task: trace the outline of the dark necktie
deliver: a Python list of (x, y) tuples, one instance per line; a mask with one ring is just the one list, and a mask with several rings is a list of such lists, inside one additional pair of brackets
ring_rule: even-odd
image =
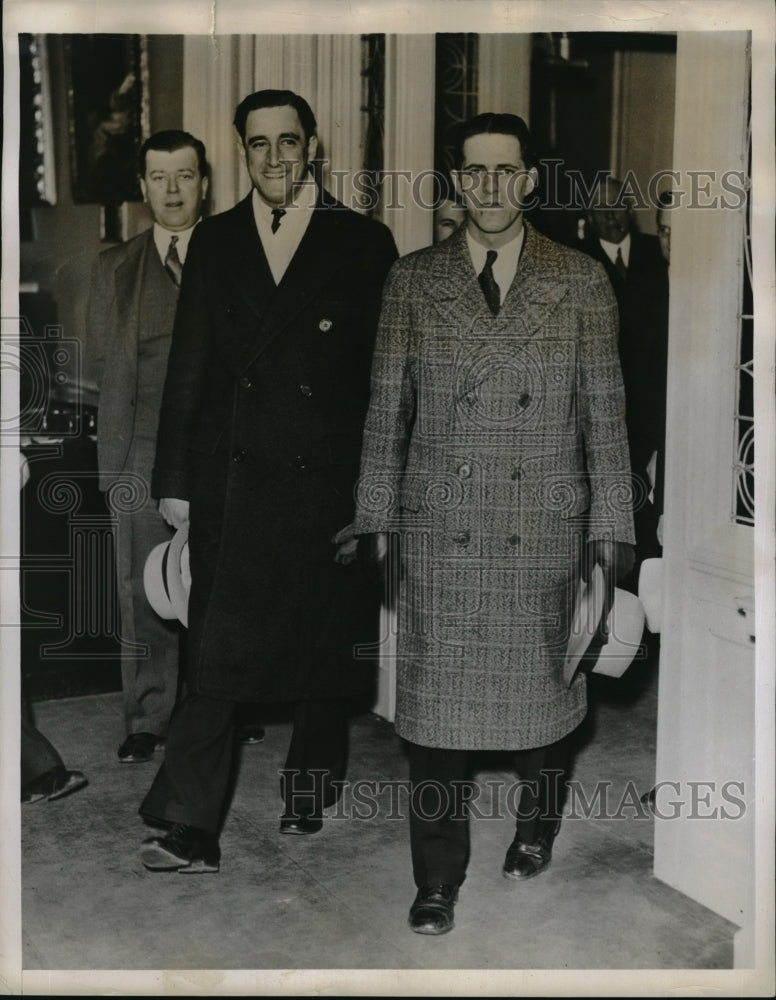
[(177, 235), (172, 235), (164, 264), (165, 269), (177, 287), (180, 286), (183, 267), (178, 254), (176, 246), (179, 238)]
[(500, 307), (500, 291), (499, 286), (495, 280), (492, 269), (497, 257), (497, 252), (493, 250), (488, 250), (486, 256), (486, 263), (478, 277), (479, 283), (482, 289), (489, 307), (491, 311), (494, 315), (498, 314)]
[(618, 246), (615, 262), (615, 267), (620, 277), (625, 280), (627, 273), (627, 267), (624, 261), (620, 248)]
[(274, 235), (277, 232), (280, 226), (280, 219), (286, 214), (286, 210), (281, 208), (274, 208), (271, 213), (273, 217), (271, 225), (271, 230)]

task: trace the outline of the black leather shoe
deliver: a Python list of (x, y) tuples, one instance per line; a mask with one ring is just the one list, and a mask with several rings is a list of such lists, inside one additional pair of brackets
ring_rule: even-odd
[(297, 818), (289, 818), (285, 817), (280, 819), (280, 834), (303, 835), (311, 835), (320, 831), (323, 826), (323, 819), (308, 816), (300, 816)]
[(164, 738), (151, 733), (131, 733), (118, 749), (118, 758), (120, 762), (129, 763), (136, 763), (149, 761), (153, 758), (155, 750), (163, 748), (165, 742)]
[(177, 871), (181, 873), (206, 873), (219, 871), (220, 853), (217, 837), (213, 834), (192, 826), (177, 824), (166, 835), (146, 838), (141, 844), (141, 859), (145, 867), (153, 871)]
[(560, 827), (560, 821), (551, 824), (547, 831), (535, 843), (527, 844), (516, 835), (506, 854), (502, 871), (505, 877), (519, 880), (523, 880), (534, 877), (539, 874), (547, 868), (551, 860), (553, 843)]
[(420, 888), (411, 907), (408, 920), (410, 928), (416, 933), (430, 935), (440, 935), (451, 931), (454, 926), (454, 906), (458, 896), (458, 886), (450, 884), (441, 884)]
[(61, 798), (85, 787), (88, 783), (86, 776), (80, 771), (69, 771), (64, 766), (60, 765), (27, 783), (21, 790), (21, 803), (27, 804), (44, 799), (51, 801)]
[(240, 743), (244, 745), (255, 745), (263, 742), (265, 738), (265, 731), (263, 727), (257, 723), (245, 723), (237, 727), (237, 738)]

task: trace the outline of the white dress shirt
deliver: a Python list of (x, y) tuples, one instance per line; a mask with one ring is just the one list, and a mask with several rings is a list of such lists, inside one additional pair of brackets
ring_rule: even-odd
[[(500, 301), (502, 305), (515, 276), (522, 247), (524, 241), (525, 227), (521, 226), (518, 235), (506, 244), (496, 250), (497, 256), (492, 269), (494, 278), (499, 288), (500, 296)], [(475, 240), (467, 229), (467, 239), (470, 256), (476, 273), (479, 275), (485, 266), (488, 248)]]
[(153, 228), (153, 239), (163, 265), (164, 264), (169, 248), (171, 237), (177, 236), (178, 240), (176, 244), (177, 253), (182, 265), (185, 263), (189, 243), (194, 229), (200, 219), (193, 226), (180, 232), (171, 232), (155, 222)]
[(621, 253), (622, 259), (626, 268), (628, 267), (631, 242), (631, 235), (627, 234), (623, 240), (619, 243), (613, 243), (599, 238), (600, 245), (612, 263), (616, 265), (616, 260), (618, 249)]
[(265, 202), (254, 187), (252, 195), (253, 212), (256, 225), (275, 283), (279, 284), (293, 257), (309, 225), (317, 199), (317, 188), (314, 181), (310, 180), (296, 188), (293, 203), (285, 207), (285, 213), (280, 219), (280, 225), (276, 232), (272, 232), (272, 207)]

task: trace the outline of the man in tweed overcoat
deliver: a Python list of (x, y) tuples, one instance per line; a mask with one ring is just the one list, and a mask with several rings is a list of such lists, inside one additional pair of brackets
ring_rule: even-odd
[(417, 933), (440, 934), (453, 928), (453, 908), (468, 859), (468, 822), (461, 797), (466, 787), (468, 750), (514, 750), (522, 788), (515, 838), (507, 853), (503, 874), (514, 879), (535, 876), (548, 864), (559, 821), (567, 738), (587, 713), (584, 675), (566, 687), (561, 673), (582, 554), (616, 577), (632, 563), (633, 534), (623, 388), (617, 351), (617, 307), (601, 265), (542, 236), (522, 219), (522, 205), (536, 183), (526, 125), (513, 114), (483, 114), (462, 126), (456, 181), (467, 203), (468, 223), (443, 244), (404, 257), (393, 266), (386, 284), (372, 372), (372, 394), (365, 430), (355, 527), (365, 550), (384, 562), (385, 532), (398, 531), (401, 552), (396, 729), (408, 742), (412, 795), (410, 834), (417, 895), (410, 911), (410, 925)]

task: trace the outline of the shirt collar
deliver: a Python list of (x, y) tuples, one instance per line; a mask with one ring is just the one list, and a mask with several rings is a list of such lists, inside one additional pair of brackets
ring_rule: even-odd
[[(523, 224), (518, 234), (510, 241), (497, 249), (500, 260), (514, 262), (515, 267), (519, 258), (525, 236), (525, 224)], [(480, 273), (486, 262), (488, 248), (474, 239), (467, 228), (466, 235), (470, 256), (476, 272)]]
[(166, 259), (171, 239), (174, 236), (178, 237), (176, 244), (176, 248), (181, 264), (185, 263), (189, 243), (194, 229), (201, 219), (198, 219), (194, 226), (182, 231), (176, 232), (169, 231), (154, 221), (153, 228), (153, 237), (156, 248), (162, 262)]
[(629, 232), (620, 243), (614, 243), (601, 239), (598, 240), (602, 248), (612, 263), (615, 263), (618, 250), (620, 251), (624, 263), (627, 268), (629, 261), (629, 257), (631, 245), (631, 235)]
[[(315, 208), (317, 201), (317, 186), (313, 178), (308, 178), (296, 188), (292, 204), (286, 206), (286, 213), (280, 225), (285, 225), (289, 222), (294, 223), (305, 209), (309, 210)], [(252, 204), (257, 226), (261, 232), (270, 227), (273, 220), (273, 207), (263, 200), (254, 186), (252, 193)]]

